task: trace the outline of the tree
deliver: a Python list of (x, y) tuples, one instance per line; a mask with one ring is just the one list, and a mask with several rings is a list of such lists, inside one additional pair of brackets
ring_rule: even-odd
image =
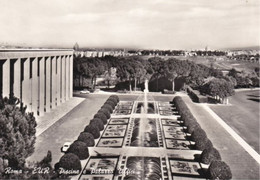
[(36, 123), (35, 118), (32, 113), (25, 113), (26, 107), (19, 108), (17, 105), (17, 98), (13, 97), (9, 99), (8, 98), (0, 99), (0, 105), (1, 103), (0, 112), (0, 149), (1, 153), (0, 154), (0, 158), (8, 160), (8, 166), (14, 169), (20, 169), (24, 166), (26, 158), (33, 153), (34, 149), (36, 128)]
[(232, 83), (232, 82), (224, 80), (226, 79), (213, 78), (213, 79), (204, 85), (203, 88), (205, 93), (217, 98), (218, 96), (221, 100), (222, 103), (227, 97), (233, 95), (234, 93), (234, 87)]

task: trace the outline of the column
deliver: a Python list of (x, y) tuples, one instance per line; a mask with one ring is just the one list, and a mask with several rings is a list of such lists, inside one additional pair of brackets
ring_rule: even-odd
[(36, 117), (37, 113), (38, 115), (37, 111), (38, 111), (39, 96), (40, 98), (39, 93), (39, 84), (37, 84), (41, 81), (39, 81), (38, 70), (38, 59), (37, 57), (32, 59), (32, 69), (31, 67), (32, 71), (32, 76), (31, 80), (32, 88), (32, 95), (31, 93), (32, 99), (32, 111)]
[(3, 89), (2, 94), (3, 92), (3, 97), (8, 97), (9, 99), (10, 91), (10, 59), (7, 59), (3, 64)]
[(69, 60), (70, 62), (69, 56), (66, 56), (66, 85), (65, 83), (66, 87), (65, 91), (66, 93), (65, 92), (66, 96), (66, 101), (69, 100), (69, 81), (70, 83), (69, 76), (69, 67), (70, 69), (69, 64)]
[(46, 85), (46, 90), (45, 94), (46, 92), (45, 103), (45, 108), (46, 112), (49, 112), (50, 110), (50, 99), (51, 87), (50, 89), (51, 83), (51, 59), (52, 58), (48, 57), (45, 59), (46, 63), (46, 67), (44, 68), (46, 68), (45, 72), (46, 70), (45, 79), (46, 77), (46, 82), (45, 87)]
[(56, 89), (57, 87), (56, 92), (56, 105), (58, 106), (60, 104), (61, 90), (61, 75), (60, 77), (61, 73), (61, 58), (59, 55), (56, 59)]
[(73, 57), (71, 54), (70, 58), (70, 62), (69, 60), (70, 64), (69, 63), (70, 67), (69, 66), (70, 70), (70, 81), (69, 79), (70, 83), (69, 97), (72, 98), (73, 94)]
[(57, 84), (56, 77), (57, 79), (56, 74), (56, 57), (53, 57), (51, 60), (51, 69), (52, 67), (51, 74), (51, 106), (53, 110), (56, 106), (56, 96), (57, 98), (56, 93), (57, 95), (56, 89), (57, 91), (56, 86)]
[(45, 109), (44, 105), (45, 105), (44, 99), (45, 95), (45, 59), (46, 58), (42, 57), (40, 58), (39, 59), (39, 63), (38, 61), (39, 65), (38, 67), (39, 69), (39, 81), (40, 79), (39, 86), (39, 114), (41, 117), (44, 113), (44, 109)]
[(61, 95), (61, 101), (62, 103), (65, 102), (65, 90), (66, 86), (65, 85), (66, 81), (65, 83), (66, 78), (65, 74), (66, 68), (65, 70), (66, 58), (64, 55), (61, 61), (61, 70), (62, 68), (61, 79), (62, 82), (61, 85), (62, 83), (61, 88), (62, 88)]
[(30, 73), (30, 58), (27, 58), (23, 60), (23, 73), (22, 90), (22, 101), (25, 107), (26, 104), (27, 108), (26, 111), (31, 111), (31, 90)]
[(20, 58), (16, 60), (14, 64), (14, 83), (13, 88), (14, 96), (20, 99), (21, 98), (20, 94), (21, 90), (21, 60)]

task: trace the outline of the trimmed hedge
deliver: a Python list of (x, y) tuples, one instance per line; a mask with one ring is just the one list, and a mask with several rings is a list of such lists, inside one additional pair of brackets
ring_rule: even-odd
[(190, 87), (188, 85), (187, 90), (187, 91), (191, 99), (195, 102), (202, 103), (206, 103), (208, 102), (208, 98), (205, 96), (201, 95), (199, 91), (195, 90), (194, 90)]
[(103, 108), (102, 108), (97, 112), (99, 113), (103, 113), (107, 118), (108, 120), (110, 117), (110, 113), (107, 109)]
[(116, 106), (118, 102), (116, 98), (112, 97), (110, 97), (106, 100), (109, 101), (111, 101), (115, 103)]
[(101, 119), (104, 125), (107, 123), (107, 118), (105, 114), (100, 112), (100, 113), (95, 114), (94, 117), (94, 118), (98, 118)]
[(109, 104), (105, 104), (100, 108), (105, 108), (106, 109), (111, 113), (112, 113), (114, 108)]
[(198, 150), (204, 151), (202, 150), (213, 148), (213, 145), (211, 141), (207, 138), (203, 139), (200, 139), (195, 142), (195, 148)]
[(209, 164), (214, 160), (221, 160), (221, 156), (217, 149), (216, 150), (213, 146), (213, 148), (204, 149), (201, 155), (201, 162), (205, 164)]
[(93, 135), (94, 139), (95, 139), (99, 138), (100, 134), (100, 132), (98, 128), (99, 127), (97, 127), (92, 124), (90, 124), (86, 126), (84, 130), (84, 132), (87, 132)]
[(208, 171), (209, 177), (212, 179), (223, 179), (227, 180), (228, 179), (232, 179), (232, 174), (230, 168), (225, 162), (216, 160), (213, 160), (210, 165)]
[(72, 153), (67, 153), (65, 154), (61, 157), (59, 162), (58, 165), (59, 168), (63, 168), (65, 170), (75, 170), (79, 172), (80, 173), (82, 168), (81, 165), (80, 160), (78, 156)]
[(193, 131), (191, 135), (192, 140), (196, 142), (200, 140), (202, 140), (207, 138), (207, 136), (205, 132), (205, 131), (200, 128), (198, 129), (195, 130), (197, 131)]
[(85, 132), (81, 132), (77, 140), (82, 142), (87, 143), (85, 144), (89, 147), (93, 147), (95, 144), (94, 137), (91, 133)]
[(117, 100), (117, 104), (119, 101), (119, 97), (116, 95), (112, 95), (108, 98), (113, 98)]
[(69, 148), (67, 152), (70, 153), (72, 153), (78, 156), (80, 160), (81, 160), (85, 159), (89, 157), (89, 153), (87, 144), (81, 141), (76, 141), (72, 143)]
[(196, 122), (191, 122), (193, 123), (189, 123), (187, 126), (186, 124), (187, 128), (187, 132), (191, 134), (195, 131), (198, 131), (196, 130), (201, 129), (200, 125)]
[(105, 130), (104, 129), (104, 125), (102, 120), (98, 118), (95, 118), (91, 120), (90, 123), (92, 125), (98, 127), (99, 131)]
[(112, 108), (113, 109), (114, 109), (116, 105), (114, 101), (110, 100), (108, 100), (103, 104), (106, 105), (107, 104), (111, 106)]

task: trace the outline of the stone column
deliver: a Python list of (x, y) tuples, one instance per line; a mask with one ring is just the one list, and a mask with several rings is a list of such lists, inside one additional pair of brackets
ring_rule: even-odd
[(61, 75), (60, 77), (61, 73), (61, 58), (59, 55), (56, 60), (56, 67), (57, 65), (56, 69), (57, 67), (56, 71), (57, 69), (56, 78), (56, 89), (57, 87), (56, 92), (56, 99), (57, 97), (56, 104), (57, 106), (61, 104), (60, 103), (61, 99), (60, 101), (61, 93)]
[(31, 92), (32, 88), (31, 90), (30, 73), (30, 58), (28, 58), (24, 60), (23, 65), (23, 73), (22, 90), (22, 100), (23, 104), (27, 106), (26, 112), (27, 111), (31, 112)]
[(66, 89), (65, 87), (66, 94), (65, 92), (66, 96), (66, 101), (69, 100), (69, 90), (70, 84), (69, 86), (70, 81), (69, 78), (70, 78), (69, 74), (70, 66), (69, 68), (70, 64), (69, 66), (70, 58), (69, 56), (66, 56)]
[(62, 62), (61, 65), (62, 72), (61, 74), (62, 78), (61, 76), (62, 83), (61, 88), (62, 88), (61, 95), (61, 101), (62, 103), (65, 102), (65, 92), (66, 88), (65, 90), (66, 86), (65, 85), (66, 81), (65, 81), (66, 79), (65, 70), (66, 72), (65, 67), (66, 58), (64, 55), (61, 61)]
[(45, 102), (46, 102), (45, 104), (45, 108), (46, 112), (49, 112), (50, 110), (50, 99), (51, 87), (50, 89), (51, 83), (50, 85), (51, 81), (51, 58), (49, 57), (47, 57), (45, 61), (46, 61), (46, 68), (45, 66), (46, 70), (45, 69), (46, 73), (45, 75), (46, 81), (46, 95), (45, 99), (46, 97)]
[(39, 114), (41, 117), (44, 113), (44, 109), (45, 109), (44, 105), (45, 105), (44, 99), (45, 95), (45, 58), (43, 57), (42, 56), (39, 60), (39, 81), (40, 79), (39, 86)]
[(56, 78), (57, 80), (56, 73), (56, 57), (53, 57), (51, 60), (51, 65), (52, 69), (51, 74), (51, 106), (53, 110), (56, 106), (56, 98), (57, 96), (56, 97), (57, 92), (56, 92), (57, 90), (56, 88), (57, 84)]
[(32, 111), (36, 117), (37, 114), (39, 102), (39, 84), (37, 84), (41, 81), (39, 81), (38, 70), (38, 59), (37, 57), (33, 59), (32, 60), (32, 80), (31, 78), (32, 86), (32, 95), (31, 93), (32, 101)]
[(70, 62), (69, 60), (70, 64), (70, 68), (69, 66), (70, 70), (70, 80), (69, 78), (70, 84), (69, 97), (72, 98), (73, 94), (73, 57), (71, 54), (70, 58)]
[(13, 88), (14, 96), (20, 99), (21, 97), (21, 60), (20, 58), (16, 60), (14, 64), (14, 83)]
[(8, 97), (9, 99), (10, 91), (10, 59), (7, 59), (3, 64), (3, 77), (2, 75), (3, 81), (3, 89), (2, 93), (3, 97)]

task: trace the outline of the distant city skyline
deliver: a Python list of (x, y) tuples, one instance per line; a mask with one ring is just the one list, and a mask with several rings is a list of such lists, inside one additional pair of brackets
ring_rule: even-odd
[(98, 0), (94, 1), (84, 0), (54, 0), (50, 1), (34, 0), (28, 0), (24, 1), (16, 0), (0, 0), (1, 9), (0, 16), (0, 34), (1, 38), (0, 43), (15, 44), (37, 47), (61, 47), (72, 48), (76, 42), (82, 47), (103, 47), (126, 48), (155, 49), (201, 49), (207, 46), (211, 49), (217, 49), (239, 47), (259, 46), (260, 18), (259, 6), (260, 4), (258, 0), (232, 0), (228, 1), (206, 0), (188, 0), (184, 1), (180, 0), (154, 0), (150, 1), (146, 0), (139, 1), (135, 0)]

